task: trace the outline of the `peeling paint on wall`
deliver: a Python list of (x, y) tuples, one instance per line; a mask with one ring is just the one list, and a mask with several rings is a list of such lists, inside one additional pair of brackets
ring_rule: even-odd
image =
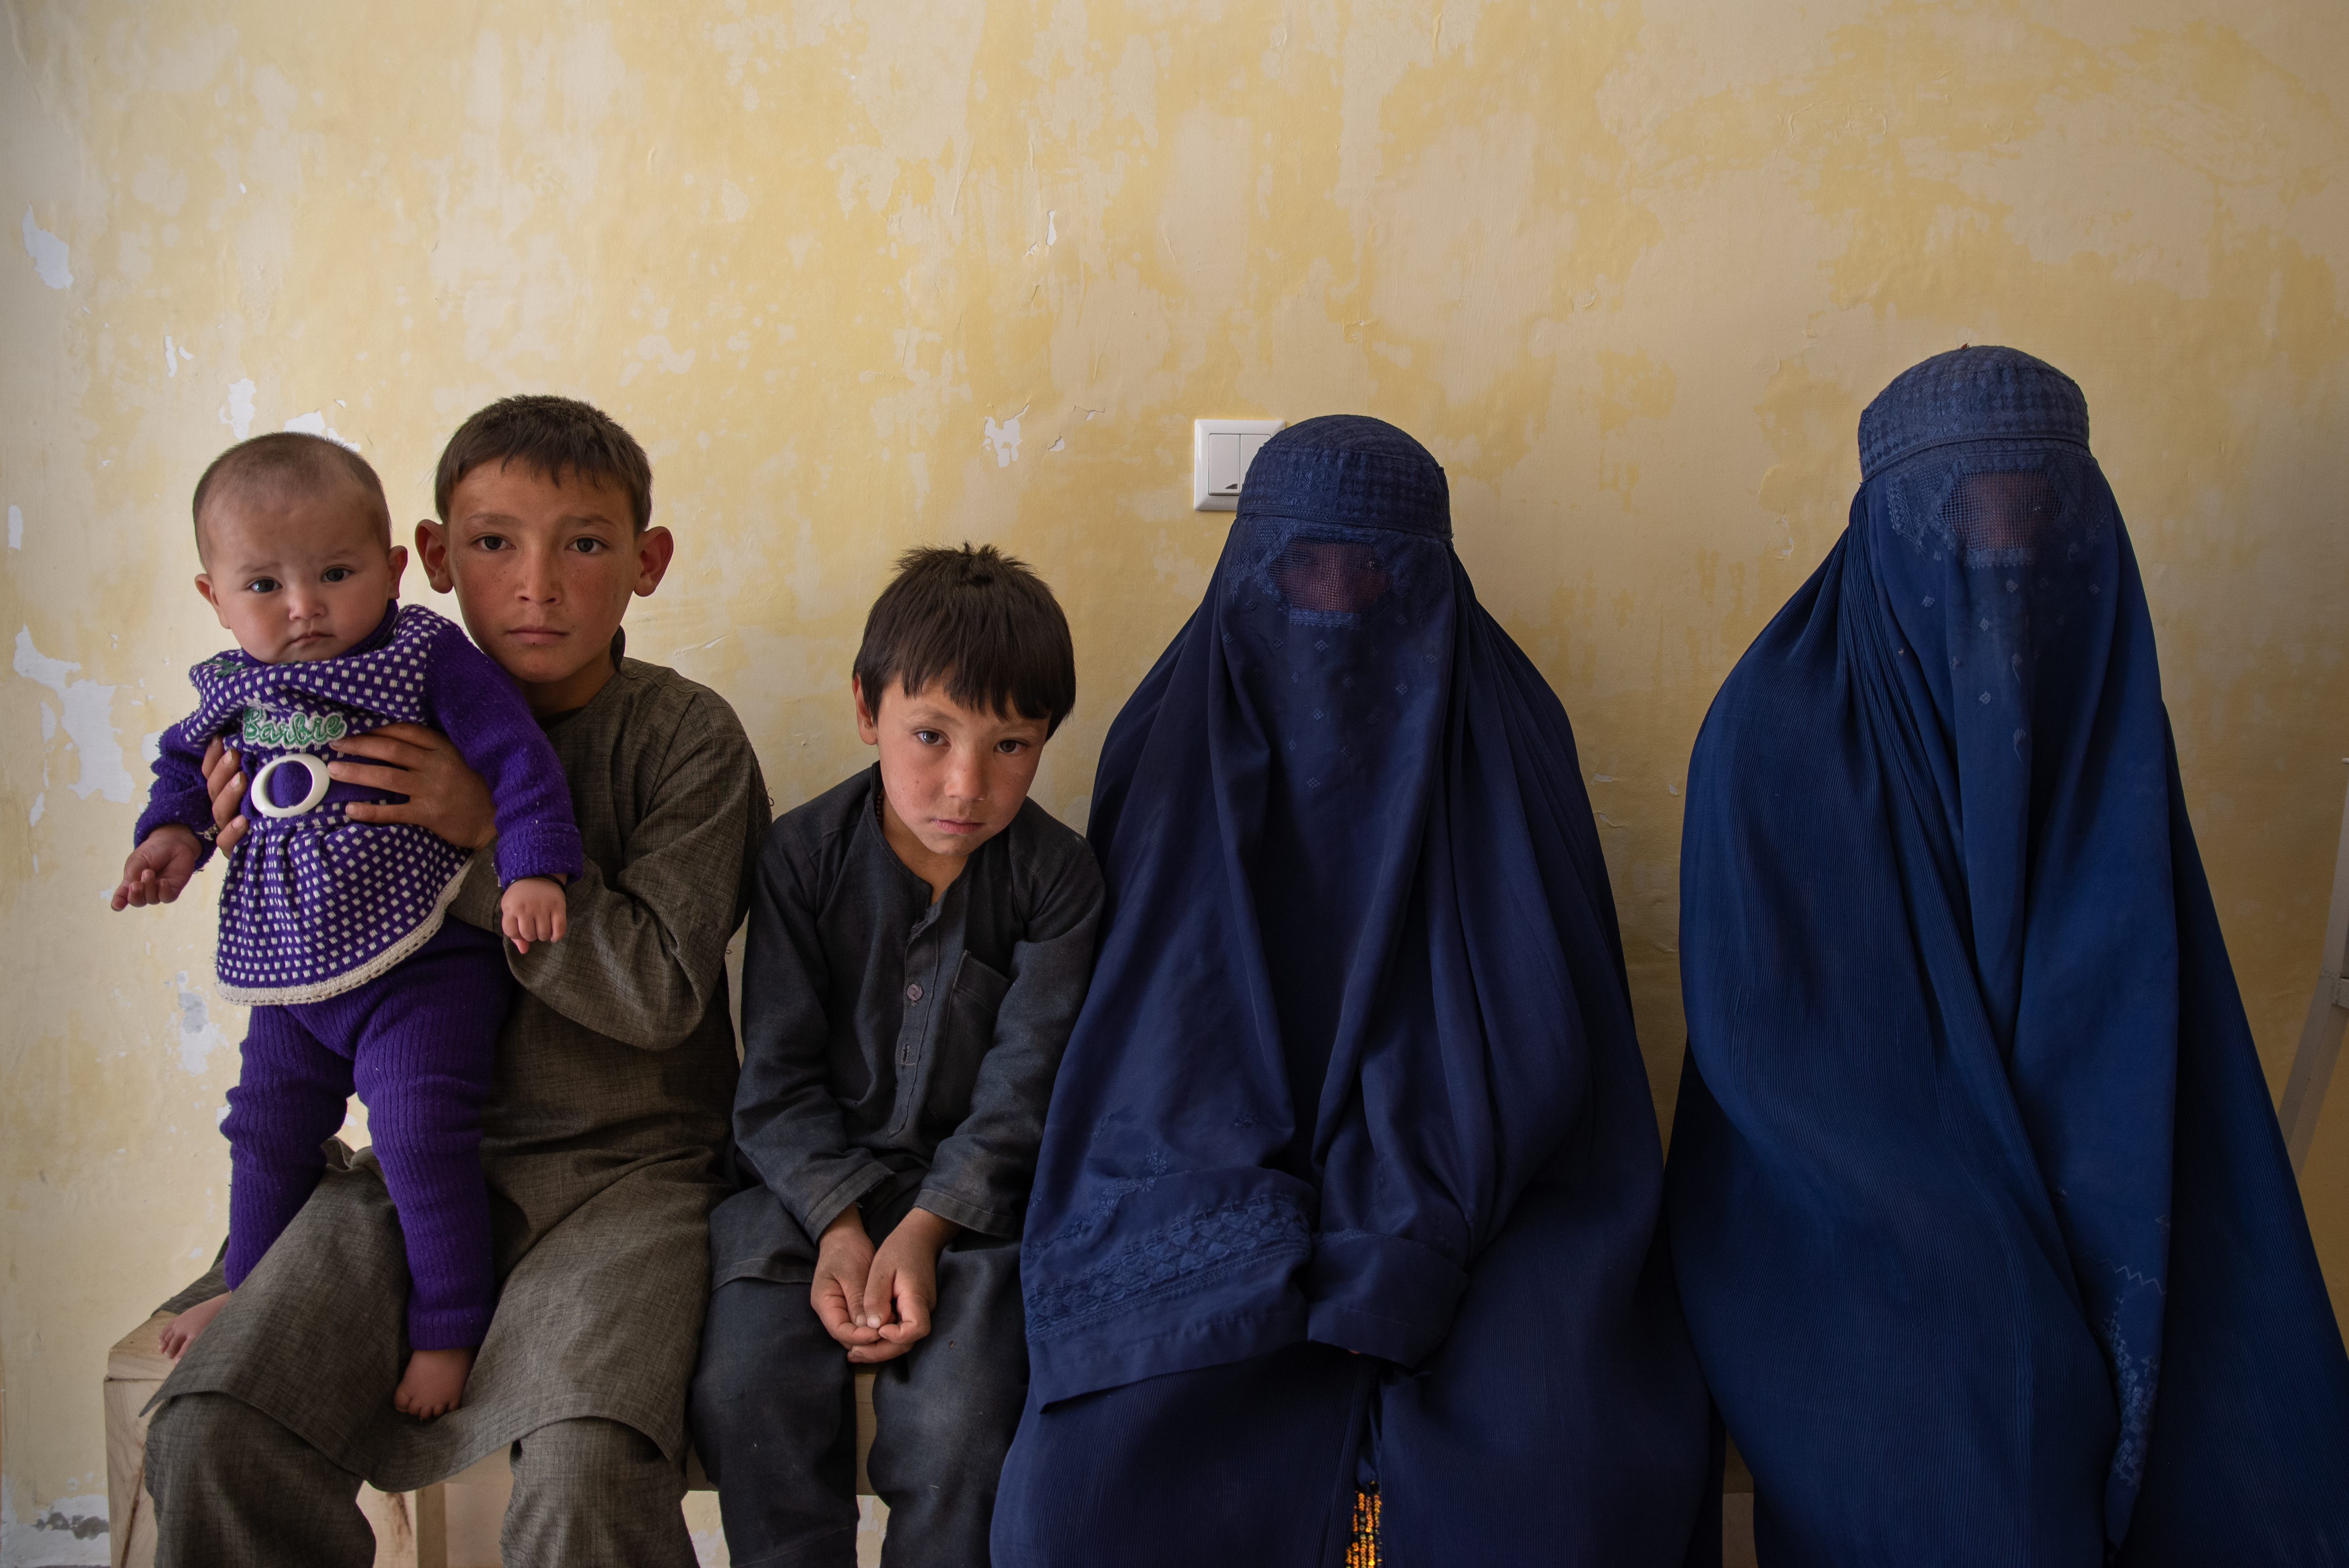
[(16, 1489), (0, 1480), (0, 1568), (67, 1568), (109, 1563), (106, 1496), (102, 1493), (55, 1497), (30, 1510), (20, 1519), (16, 1507)]
[(254, 412), (255, 382), (249, 378), (243, 378), (231, 384), (228, 389), (227, 399), (219, 411), (220, 423), (230, 426), (235, 440), (242, 441), (249, 437)]
[(997, 468), (1007, 468), (1018, 459), (1020, 438), (1020, 415), (1016, 415), (999, 424), (993, 417), (987, 417), (982, 423), (982, 444), (995, 455)]
[(294, 417), (285, 421), (283, 430), (322, 436), (355, 452), (360, 450), (359, 445), (327, 425), (323, 409)]
[[(63, 728), (80, 758), (78, 777), (69, 787), (84, 799), (95, 791), (111, 803), (127, 803), (131, 799), (132, 779), (124, 764), (110, 712), (117, 686), (71, 677), (81, 665), (42, 655), (35, 646), (27, 626), (17, 634), (13, 662), (14, 672), (49, 688), (60, 698)], [(45, 704), (43, 727), (45, 743), (53, 735), (53, 723)]]
[(228, 1044), (218, 1027), (210, 1020), (207, 995), (191, 986), (189, 972), (181, 970), (173, 976), (178, 1013), (180, 1057), (182, 1068), (191, 1075), (202, 1075), (207, 1068), (212, 1052)]
[(41, 282), (53, 290), (68, 288), (74, 280), (68, 268), (67, 248), (63, 240), (36, 225), (34, 210), (28, 205), (23, 218), (22, 232), (24, 246)]

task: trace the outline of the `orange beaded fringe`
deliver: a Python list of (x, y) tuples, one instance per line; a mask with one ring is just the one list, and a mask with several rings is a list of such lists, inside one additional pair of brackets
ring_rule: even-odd
[(1358, 1491), (1354, 1511), (1351, 1540), (1345, 1561), (1345, 1568), (1379, 1568), (1381, 1561), (1379, 1543), (1380, 1498), (1375, 1490)]

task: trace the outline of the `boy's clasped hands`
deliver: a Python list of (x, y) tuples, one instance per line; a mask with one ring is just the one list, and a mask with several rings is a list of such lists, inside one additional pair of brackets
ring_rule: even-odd
[(876, 1248), (865, 1230), (858, 1206), (852, 1204), (828, 1225), (822, 1235), (811, 1296), (812, 1305), (826, 1331), (846, 1348), (849, 1362), (873, 1366), (902, 1356), (929, 1334), (937, 1294), (936, 1260), (961, 1226), (919, 1207), (913, 1208)]

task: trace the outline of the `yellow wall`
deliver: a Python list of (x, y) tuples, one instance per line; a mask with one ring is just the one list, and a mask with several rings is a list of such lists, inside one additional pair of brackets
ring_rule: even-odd
[[(717, 686), (740, 709), (786, 806), (858, 763), (843, 689), (860, 619), (894, 552), (916, 541), (996, 540), (1039, 564), (1072, 612), (1083, 693), (1039, 781), (1045, 804), (1079, 822), (1105, 724), (1203, 588), (1228, 518), (1188, 509), (1193, 417), (1376, 412), (1422, 437), (1451, 472), (1461, 550), (1487, 603), (1556, 683), (1577, 723), (1613, 871), (1660, 1102), (1677, 1074), (1675, 851), (1687, 751), (1716, 683), (1844, 526), (1858, 409), (1906, 364), (1971, 339), (2026, 346), (2077, 377), (2147, 572), (2188, 786), (2263, 1056), (2279, 1081), (2313, 975), (2344, 783), (2344, 532), (2349, 10), (2330, 0), (2083, 0), (1933, 5), (1879, 0), (1449, 3), (1232, 0), (643, 5), (528, 0), (358, 5), (10, 3), (1, 61), (0, 501), (11, 509), (0, 602), (15, 673), (0, 686), (0, 862), (12, 977), (0, 1040), (7, 1562), (47, 1561), (102, 1484), (96, 1383), (102, 1347), (200, 1265), (222, 1230), (226, 1155), (215, 1130), (242, 1018), (210, 996), (208, 893), (160, 914), (105, 912), (145, 775), (141, 742), (184, 711), (186, 664), (225, 642), (193, 593), (184, 501), (200, 467), (233, 436), (309, 418), (362, 447), (407, 517), (429, 511), (430, 463), (455, 421), (496, 394), (551, 388), (604, 404), (651, 449), (679, 565), (631, 623), (634, 649)], [(2337, 1300), (2349, 1301), (2349, 1089), (2337, 1094), (2306, 1181)]]

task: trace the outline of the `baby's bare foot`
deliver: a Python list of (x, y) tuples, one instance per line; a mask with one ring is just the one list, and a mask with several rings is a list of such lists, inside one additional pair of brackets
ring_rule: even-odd
[(397, 1410), (422, 1418), (433, 1418), (457, 1408), (477, 1354), (471, 1347), (414, 1350), (393, 1398)]
[(180, 1358), (186, 1349), (229, 1302), (231, 1295), (224, 1293), (185, 1310), (165, 1326), (160, 1336), (160, 1348), (174, 1360)]

